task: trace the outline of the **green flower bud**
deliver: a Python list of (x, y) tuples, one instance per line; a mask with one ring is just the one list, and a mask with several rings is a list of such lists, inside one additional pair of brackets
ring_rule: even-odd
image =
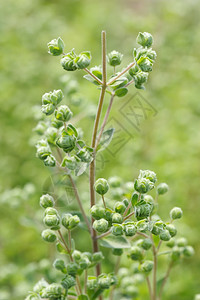
[(135, 226), (136, 225), (130, 224), (124, 224), (124, 230), (125, 236), (134, 236), (136, 234), (137, 230)]
[(173, 237), (177, 234), (177, 230), (173, 224), (168, 224), (167, 223), (166, 228), (169, 232), (171, 236), (172, 237)]
[(152, 230), (152, 234), (157, 235), (159, 235), (163, 229), (163, 222), (162, 221), (158, 221), (154, 223)]
[(70, 156), (72, 157), (66, 156), (63, 159), (63, 160), (61, 164), (62, 167), (66, 167), (71, 170), (75, 170), (78, 164), (79, 160), (76, 156)]
[(184, 247), (183, 251), (183, 255), (186, 257), (190, 257), (194, 255), (194, 250), (192, 246), (187, 246), (185, 247)]
[(173, 238), (169, 240), (166, 244), (167, 247), (172, 248), (175, 246), (175, 238), (174, 240)]
[(113, 248), (112, 250), (112, 254), (117, 256), (121, 256), (123, 253), (123, 249), (121, 249)]
[(50, 155), (47, 156), (44, 160), (44, 162), (45, 166), (54, 167), (56, 164), (56, 160), (54, 156), (50, 154)]
[(140, 170), (140, 172), (138, 178), (140, 179), (145, 178), (149, 180), (153, 183), (154, 183), (158, 180), (157, 179), (155, 172), (148, 170)]
[(46, 145), (42, 146), (41, 147), (39, 142), (36, 146), (37, 150), (36, 154), (37, 156), (37, 157), (43, 160), (47, 158), (51, 153), (51, 150), (48, 144), (47, 143), (46, 141)]
[(153, 205), (151, 203), (147, 203), (143, 200), (139, 202), (135, 205), (135, 218), (136, 216), (137, 220), (141, 220), (149, 217), (153, 209)]
[(141, 271), (145, 273), (145, 274), (149, 274), (152, 270), (154, 265), (153, 261), (150, 261), (149, 260), (145, 261), (144, 263), (142, 263), (140, 267)]
[(38, 295), (38, 294), (33, 292), (29, 292), (29, 295), (24, 299), (27, 300), (40, 300), (41, 299)]
[(49, 52), (48, 50), (48, 53), (54, 56), (58, 56), (62, 54), (64, 50), (64, 44), (63, 40), (59, 37), (58, 39), (54, 39), (50, 42), (47, 44)]
[(143, 239), (141, 243), (141, 247), (145, 250), (149, 250), (152, 246), (152, 242), (151, 239), (147, 238)]
[(61, 64), (64, 69), (68, 71), (75, 71), (77, 68), (77, 66), (75, 62), (76, 56), (75, 51), (74, 53), (74, 49), (69, 53), (65, 54), (61, 60)]
[(56, 215), (46, 215), (43, 220), (43, 221), (46, 226), (53, 227), (58, 226), (60, 223), (60, 218)]
[(170, 218), (174, 220), (176, 219), (180, 219), (181, 218), (183, 214), (182, 209), (178, 207), (174, 207), (170, 212)]
[(64, 227), (68, 229), (69, 223), (69, 221), (72, 216), (71, 214), (67, 213), (65, 214), (63, 214), (62, 217), (61, 222)]
[(144, 195), (144, 199), (147, 203), (152, 204), (154, 203), (154, 200), (152, 196), (150, 195)]
[(58, 120), (55, 118), (53, 118), (51, 122), (51, 125), (57, 129), (58, 129), (63, 126), (63, 122)]
[(134, 76), (133, 77), (133, 78), (135, 82), (135, 87), (138, 89), (145, 89), (143, 85), (143, 84), (147, 82), (148, 78), (148, 73), (146, 72), (141, 72), (143, 71), (139, 72)]
[(53, 197), (48, 194), (44, 194), (46, 195), (42, 195), (40, 198), (40, 206), (44, 208), (53, 207), (55, 204)]
[(133, 66), (133, 67), (129, 69), (129, 74), (133, 77), (138, 73), (139, 69), (140, 68), (136, 65)]
[(77, 264), (72, 262), (73, 263), (69, 263), (67, 266), (67, 272), (70, 276), (71, 275), (75, 277), (78, 271), (78, 265)]
[(108, 229), (108, 225), (109, 225), (107, 220), (106, 220), (102, 218), (103, 219), (96, 220), (94, 221), (93, 226), (93, 227), (97, 232), (102, 233), (106, 232)]
[(64, 273), (67, 273), (66, 267), (64, 261), (61, 259), (56, 259), (53, 264), (53, 267), (58, 270)]
[(50, 143), (54, 144), (57, 137), (57, 132), (56, 128), (52, 127), (50, 127), (46, 130), (45, 135), (47, 139), (48, 143)]
[(48, 104), (51, 104), (55, 106), (59, 104), (62, 100), (64, 96), (62, 91), (60, 89), (58, 90), (54, 90), (53, 92), (51, 91), (47, 93), (45, 93), (42, 97), (42, 103), (44, 106)]
[(55, 110), (55, 106), (51, 103), (45, 105), (44, 106), (43, 104), (41, 109), (43, 113), (47, 115), (51, 115), (54, 111)]
[(121, 185), (122, 181), (120, 177), (114, 176), (115, 177), (110, 177), (108, 180), (110, 186), (114, 188), (122, 186)]
[(178, 247), (185, 247), (188, 243), (187, 239), (183, 237), (178, 239), (177, 240), (176, 242)]
[(71, 230), (75, 228), (80, 222), (80, 218), (76, 215), (72, 216), (71, 214), (64, 214), (62, 217), (62, 224), (66, 229)]
[(159, 236), (161, 240), (165, 241), (169, 241), (171, 238), (171, 236), (168, 230), (163, 230), (160, 234), (160, 236)]
[(98, 278), (98, 285), (100, 289), (109, 289), (109, 288), (111, 284), (111, 282), (110, 277), (105, 274), (101, 274)]
[(145, 231), (149, 230), (149, 223), (146, 219), (142, 219), (144, 220), (141, 220), (136, 223), (137, 231), (143, 232), (147, 232)]
[(75, 147), (76, 139), (77, 138), (73, 135), (69, 135), (63, 131), (61, 136), (57, 139), (56, 144), (61, 148), (67, 153), (71, 152)]
[(87, 288), (90, 290), (96, 289), (97, 285), (97, 278), (94, 276), (88, 276), (87, 281)]
[(105, 217), (104, 217), (107, 221), (112, 222), (112, 217), (113, 213), (112, 210), (111, 210), (108, 208), (106, 208), (105, 213)]
[(45, 210), (44, 214), (45, 216), (48, 215), (55, 215), (59, 216), (58, 212), (55, 208), (51, 207), (47, 207)]
[(33, 291), (36, 293), (40, 294), (44, 288), (45, 288), (49, 285), (47, 281), (46, 280), (42, 278), (39, 282), (37, 282), (33, 288)]
[(150, 190), (154, 188), (154, 184), (151, 183), (150, 180), (149, 180), (145, 178), (140, 178), (142, 179), (136, 179), (134, 185), (136, 191), (142, 194), (144, 194), (148, 192)]
[(102, 261), (104, 258), (103, 254), (101, 253), (103, 252), (95, 252), (92, 256), (92, 261), (96, 263)]
[(89, 147), (87, 147), (85, 146), (76, 153), (77, 157), (83, 162), (85, 162), (90, 163), (93, 159), (93, 149)]
[(49, 242), (54, 242), (57, 238), (56, 234), (51, 230), (49, 229), (47, 229), (42, 232), (42, 237), (44, 241)]
[(122, 214), (124, 213), (126, 209), (126, 205), (122, 202), (116, 202), (115, 206), (114, 207), (115, 212)]
[(81, 252), (77, 250), (74, 250), (72, 254), (72, 256), (75, 261), (76, 262), (80, 261), (81, 257)]
[(151, 34), (147, 32), (143, 32), (142, 34), (140, 31), (137, 37), (136, 42), (142, 46), (145, 47), (150, 48), (153, 43), (153, 38)]
[(158, 185), (157, 188), (157, 193), (160, 195), (162, 195), (166, 193), (167, 191), (168, 193), (169, 188), (167, 184), (166, 183), (162, 183)]
[(130, 254), (130, 258), (133, 260), (137, 260), (141, 261), (143, 258), (143, 252), (141, 248), (137, 246), (133, 246), (131, 249)]
[(114, 213), (112, 216), (112, 223), (122, 223), (123, 221), (123, 216), (122, 215), (118, 213)]
[(154, 50), (150, 49), (148, 49), (147, 52), (146, 56), (152, 60), (155, 61), (155, 60), (157, 56), (156, 52)]
[(138, 65), (143, 72), (151, 72), (152, 70), (153, 63), (147, 58), (143, 56), (137, 61), (137, 63)]
[(101, 195), (103, 195), (107, 193), (109, 189), (109, 185), (106, 179), (102, 178), (100, 178), (97, 180), (96, 181), (94, 185), (94, 188), (97, 193)]
[(62, 285), (55, 283), (53, 283), (51, 284), (44, 289), (41, 296), (43, 298), (58, 298), (58, 299), (62, 297), (64, 290), (63, 292), (63, 288)]
[(46, 129), (47, 129), (47, 125), (44, 121), (40, 121), (33, 130), (34, 131), (38, 134), (41, 135), (43, 135)]
[(113, 235), (118, 236), (123, 235), (123, 228), (121, 224), (115, 224), (111, 227), (111, 231)]
[(123, 55), (117, 51), (114, 50), (108, 54), (107, 57), (108, 64), (111, 66), (115, 66), (120, 65), (122, 61)]
[(90, 210), (90, 212), (93, 218), (97, 220), (101, 219), (105, 217), (105, 209), (101, 207), (100, 207), (97, 205), (93, 205)]
[(92, 56), (91, 58), (91, 52), (89, 51), (84, 51), (86, 52), (82, 52), (79, 54), (80, 55), (76, 57), (74, 61), (76, 64), (78, 69), (82, 69), (87, 68), (90, 64)]
[(173, 247), (171, 255), (171, 259), (174, 261), (177, 261), (180, 257), (181, 253), (180, 248), (179, 249), (176, 245), (175, 247)]
[(76, 279), (72, 276), (68, 274), (62, 279), (61, 284), (65, 289), (66, 290), (67, 290), (76, 285)]
[(79, 265), (80, 269), (84, 270), (88, 268), (91, 264), (90, 260), (86, 257), (85, 257), (81, 258), (81, 260), (79, 261)]
[(73, 115), (73, 114), (67, 105), (62, 105), (55, 111), (55, 115), (56, 119), (57, 119), (61, 121), (66, 122), (70, 120)]

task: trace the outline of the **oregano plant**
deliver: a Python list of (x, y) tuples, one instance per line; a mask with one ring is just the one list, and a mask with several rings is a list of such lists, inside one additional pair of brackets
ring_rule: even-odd
[[(40, 199), (40, 205), (44, 212), (43, 221), (45, 228), (40, 235), (46, 243), (54, 243), (58, 254), (52, 267), (60, 272), (55, 282), (49, 282), (43, 278), (38, 281), (25, 299), (30, 300), (47, 299), (51, 300), (76, 299), (80, 300), (109, 299), (138, 299), (140, 291), (140, 285), (145, 282), (150, 300), (161, 300), (167, 280), (173, 267), (180, 262), (182, 258), (192, 256), (194, 251), (183, 236), (177, 237), (176, 221), (182, 217), (183, 213), (181, 208), (177, 207), (172, 208), (166, 221), (158, 215), (158, 207), (159, 197), (168, 192), (168, 185), (164, 183), (157, 184), (157, 175), (151, 170), (140, 170), (137, 178), (126, 183), (118, 174), (109, 178), (98, 178), (95, 169), (97, 155), (108, 146), (114, 135), (114, 128), (105, 129), (113, 103), (116, 98), (124, 98), (133, 84), (136, 89), (143, 89), (156, 58), (156, 52), (152, 49), (153, 39), (152, 34), (145, 32), (139, 33), (136, 40), (139, 47), (133, 50), (133, 58), (129, 65), (123, 68), (120, 67), (124, 56), (116, 50), (106, 54), (106, 32), (102, 31), (102, 65), (89, 68), (92, 58), (90, 51), (84, 51), (77, 55), (74, 49), (66, 53), (64, 42), (61, 38), (55, 39), (48, 43), (49, 53), (53, 56), (61, 56), (61, 65), (65, 71), (73, 72), (82, 70), (85, 74), (84, 79), (97, 86), (97, 90), (100, 94), (94, 123), (91, 144), (86, 143), (81, 129), (75, 126), (73, 113), (68, 105), (64, 103), (64, 92), (60, 89), (45, 93), (42, 97), (42, 109), (43, 116), (34, 130), (41, 136), (36, 145), (36, 155), (46, 166), (67, 176), (74, 193), (74, 200), (79, 208), (79, 212), (69, 211), (67, 206), (59, 208), (57, 197), (54, 193), (44, 193)], [(75, 227), (78, 232), (75, 237), (82, 238), (81, 230), (87, 230), (92, 246), (93, 251), (82, 252), (81, 249), (77, 249), (73, 234)], [(107, 274), (102, 267), (102, 262), (105, 258), (99, 247), (105, 248), (118, 258), (113, 272)], [(90, 201), (83, 203), (82, 198), (83, 191), (79, 191), (77, 187), (78, 178), (85, 173), (89, 168), (89, 180), (85, 178), (84, 189), (90, 193)], [(165, 270), (163, 270), (163, 277), (159, 278), (157, 272), (160, 256), (167, 256)], [(104, 102), (106, 93), (111, 98), (109, 103)], [(119, 264), (125, 256), (127, 264)], [(102, 108), (106, 106), (106, 113), (102, 115)], [(150, 193), (154, 188), (156, 193)]]

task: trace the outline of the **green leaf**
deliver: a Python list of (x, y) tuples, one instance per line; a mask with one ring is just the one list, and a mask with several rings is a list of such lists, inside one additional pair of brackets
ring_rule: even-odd
[(78, 166), (75, 171), (75, 175), (78, 176), (82, 175), (86, 170), (89, 164), (84, 162), (80, 162), (78, 165)]
[(84, 75), (83, 78), (84, 78), (90, 82), (94, 84), (99, 86), (99, 84), (94, 78), (89, 75)]
[(82, 295), (84, 294), (80, 295), (79, 295), (77, 299), (78, 300), (89, 300), (88, 296), (86, 295)]
[(128, 93), (128, 89), (126, 88), (120, 88), (115, 91), (115, 95), (118, 97), (122, 97), (126, 95)]
[(56, 247), (57, 251), (61, 254), (68, 254), (68, 252), (63, 248), (59, 242), (56, 244)]
[(97, 147), (97, 151), (101, 151), (105, 149), (110, 143), (113, 137), (115, 129), (113, 128), (111, 128), (109, 129), (105, 131), (104, 131), (102, 135), (99, 143)]
[(101, 238), (99, 242), (102, 247), (118, 249), (130, 248), (131, 246), (128, 240), (125, 238), (121, 236), (115, 236), (111, 235), (107, 237), (103, 239), (102, 240)]

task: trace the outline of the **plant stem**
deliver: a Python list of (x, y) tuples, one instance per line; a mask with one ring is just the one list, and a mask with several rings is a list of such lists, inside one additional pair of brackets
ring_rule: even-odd
[(112, 78), (108, 81), (107, 85), (111, 85), (113, 83), (124, 74), (133, 66), (134, 66), (135, 62), (132, 62), (132, 63), (128, 65), (125, 69), (116, 76)]
[[(91, 147), (95, 149), (96, 144), (96, 140), (99, 123), (102, 109), (105, 95), (106, 87), (106, 35), (105, 31), (102, 31), (102, 73), (103, 77), (102, 78), (103, 84), (101, 88), (101, 92), (95, 121), (94, 126), (92, 139), (92, 143)], [(95, 203), (95, 193), (94, 189), (95, 175), (95, 150), (94, 152), (94, 158), (90, 165), (90, 206), (92, 207)], [(92, 231), (92, 236), (93, 250), (94, 252), (98, 252), (98, 243), (96, 237), (96, 233), (94, 229)], [(96, 269), (96, 275), (99, 276), (101, 272), (100, 264), (97, 264)], [(94, 220), (92, 217), (92, 222), (93, 224)]]
[(128, 211), (131, 207), (132, 203), (130, 202), (127, 207), (123, 215), (123, 217), (125, 217)]
[(153, 272), (153, 287), (152, 300), (156, 300), (157, 298), (157, 289), (156, 284), (157, 268), (157, 253), (155, 245), (153, 239), (152, 235), (151, 234), (151, 239), (153, 243), (152, 249), (153, 253), (153, 259), (154, 263)]
[(101, 85), (103, 84), (103, 82), (91, 72), (90, 73), (90, 69), (89, 71), (86, 67), (84, 70), (91, 76)]
[(161, 298), (163, 291), (165, 285), (169, 276), (171, 270), (173, 266), (173, 262), (172, 261), (169, 265), (168, 269), (164, 278), (160, 289), (159, 294), (158, 300), (161, 300)]
[(146, 276), (146, 279), (149, 292), (150, 298), (151, 300), (152, 298), (152, 290), (150, 280), (148, 276)]
[(58, 230), (59, 235), (62, 241), (62, 242), (64, 245), (69, 255), (71, 261), (73, 261), (73, 259), (71, 255), (70, 250), (62, 234), (60, 230)]
[(99, 143), (104, 130), (106, 124), (110, 113), (113, 102), (115, 96), (116, 95), (112, 94), (108, 108), (102, 124), (99, 135), (97, 139), (95, 150), (96, 150), (97, 147)]
[(88, 219), (85, 212), (79, 196), (79, 194), (75, 183), (71, 175), (68, 175), (72, 186), (74, 191), (75, 196), (79, 206), (84, 219), (90, 233), (92, 234), (92, 229)]
[(86, 268), (85, 272), (84, 285), (84, 291), (86, 295), (87, 292), (87, 279), (88, 273)]
[(142, 237), (149, 238), (149, 236), (144, 233), (140, 232), (137, 232), (137, 235), (144, 236)]
[(108, 235), (111, 233), (111, 230), (108, 231), (100, 235), (96, 236), (96, 239), (99, 239)]
[(135, 212), (132, 212), (124, 218), (124, 221), (131, 217), (131, 216), (135, 214)]
[(102, 200), (105, 208), (106, 210), (106, 205), (104, 197), (104, 195), (102, 195)]

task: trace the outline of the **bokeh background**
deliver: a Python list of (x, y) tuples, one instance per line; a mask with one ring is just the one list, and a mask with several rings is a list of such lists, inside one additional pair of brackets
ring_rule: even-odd
[[(47, 54), (46, 43), (60, 35), (65, 42), (66, 49), (71, 50), (74, 46), (77, 51), (90, 50), (93, 56), (92, 66), (99, 65), (101, 60), (100, 53), (100, 34), (102, 29), (107, 31), (108, 51), (115, 49), (124, 54), (124, 66), (131, 61), (132, 51), (136, 45), (135, 40), (139, 31), (147, 31), (153, 34), (155, 41), (154, 46), (158, 56), (145, 91), (140, 91), (138, 96), (134, 87), (129, 88), (133, 102), (138, 97), (153, 107), (153, 112), (146, 117), (140, 118), (139, 131), (125, 118), (120, 117), (120, 108), (129, 100), (128, 96), (117, 101), (114, 105), (112, 116), (122, 121), (124, 129), (132, 136), (126, 144), (112, 156), (107, 150), (97, 171), (99, 176), (121, 175), (126, 181), (130, 181), (137, 176), (139, 169), (148, 169), (156, 171), (159, 182), (167, 182), (170, 187), (169, 193), (161, 198), (160, 213), (167, 220), (169, 210), (174, 206), (181, 206), (185, 215), (179, 226), (180, 235), (184, 234), (195, 249), (195, 256), (174, 269), (167, 287), (164, 299), (189, 300), (194, 298), (194, 294), (200, 293), (199, 279), (200, 275), (200, 244), (199, 239), (200, 225), (199, 221), (200, 203), (200, 101), (199, 97), (200, 67), (199, 51), (200, 47), (200, 2), (196, 0), (150, 0), (131, 1), (107, 0), (96, 1), (92, 0), (33, 0), (8, 0), (0, 2), (0, 178), (0, 222), (1, 226), (0, 243), (0, 300), (23, 299), (38, 279), (45, 276), (50, 279), (53, 275), (49, 270), (49, 266), (55, 257), (54, 247), (50, 247), (41, 240), (40, 233), (43, 227), (41, 213), (38, 202), (42, 192), (51, 179), (51, 170), (43, 166), (42, 162), (35, 158), (34, 137), (33, 129), (37, 123), (35, 116), (36, 106), (41, 104), (41, 97), (44, 92), (64, 87), (66, 78), (61, 77), (66, 74), (59, 65), (59, 60)], [(72, 87), (76, 88), (76, 79), (80, 82), (79, 91), (80, 101), (70, 101), (71, 109), (77, 113), (87, 111), (88, 107), (97, 106), (98, 93), (95, 87), (82, 79), (82, 73), (70, 74), (73, 80)], [(79, 124), (85, 131), (85, 138), (90, 142), (92, 118), (81, 119)], [(84, 182), (89, 179), (83, 175), (78, 184), (81, 188), (86, 209), (88, 209), (87, 191)], [(85, 237), (77, 242), (85, 251)]]

